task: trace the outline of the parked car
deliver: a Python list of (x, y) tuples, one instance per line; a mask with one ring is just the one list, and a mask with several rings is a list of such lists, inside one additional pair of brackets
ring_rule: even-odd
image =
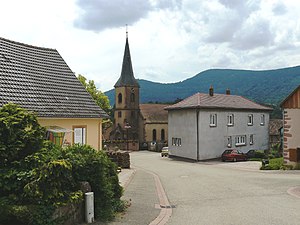
[(247, 156), (246, 154), (241, 152), (241, 151), (234, 149), (228, 149), (223, 152), (221, 157), (223, 162), (226, 161), (234, 161), (232, 162), (241, 161), (245, 161), (247, 160)]
[(165, 157), (163, 156), (168, 157), (169, 153), (168, 151), (168, 147), (163, 147), (161, 153), (161, 157)]
[(248, 159), (255, 158), (261, 159), (266, 157), (265, 153), (262, 151), (252, 149), (250, 150), (246, 153)]

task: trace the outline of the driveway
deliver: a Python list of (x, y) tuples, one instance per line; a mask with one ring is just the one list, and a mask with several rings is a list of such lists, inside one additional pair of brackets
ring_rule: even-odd
[[(160, 157), (159, 153), (149, 152), (135, 152), (131, 154), (131, 161), (137, 171), (147, 171), (158, 175), (170, 202), (173, 207), (172, 214), (166, 224), (179, 225), (248, 225), (300, 225), (300, 198), (290, 194), (287, 192), (292, 188), (300, 186), (300, 175), (299, 171), (262, 171), (258, 170), (259, 165), (251, 162), (228, 163), (214, 162), (194, 162)], [(139, 224), (150, 224), (142, 221)], [(148, 189), (144, 189), (145, 195)]]

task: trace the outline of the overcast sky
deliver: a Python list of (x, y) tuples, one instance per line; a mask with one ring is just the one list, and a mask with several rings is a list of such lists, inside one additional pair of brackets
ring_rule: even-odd
[(0, 10), (0, 33), (1, 37), (32, 45), (57, 49), (73, 72), (84, 76), (95, 81), (99, 90), (106, 91), (112, 88), (120, 75), (126, 35), (126, 25), (128, 23), (129, 41), (135, 77), (163, 83), (175, 82), (187, 79), (202, 71), (213, 68), (250, 69), (257, 70), (272, 69), (300, 65), (300, 1), (292, 0), (123, 0), (2, 0)]

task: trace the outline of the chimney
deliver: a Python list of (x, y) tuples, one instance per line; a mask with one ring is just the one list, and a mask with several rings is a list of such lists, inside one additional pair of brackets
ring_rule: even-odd
[(213, 86), (211, 84), (209, 91), (209, 95), (211, 96), (215, 95), (214, 94)]
[(230, 89), (228, 87), (226, 90), (226, 95), (230, 95)]

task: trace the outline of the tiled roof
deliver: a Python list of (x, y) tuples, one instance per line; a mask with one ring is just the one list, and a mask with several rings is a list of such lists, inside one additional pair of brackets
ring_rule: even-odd
[(140, 110), (143, 117), (146, 121), (146, 123), (167, 123), (168, 121), (168, 113), (164, 108), (170, 105), (162, 104), (140, 104)]
[(124, 53), (123, 62), (122, 66), (121, 75), (120, 77), (114, 86), (115, 87), (130, 86), (135, 87), (139, 87), (139, 85), (137, 81), (134, 77), (134, 76), (131, 59), (130, 51), (129, 47), (128, 38), (126, 38), (126, 41)]
[(208, 94), (201, 93), (197, 93), (187, 98), (182, 101), (170, 106), (165, 108), (167, 110), (181, 109), (194, 108), (210, 108), (225, 109), (258, 110), (272, 110), (271, 108), (263, 106), (245, 98), (241, 96), (234, 95), (216, 94), (215, 93), (212, 97)]
[(90, 118), (107, 117), (106, 113), (99, 107), (95, 103), (89, 94), (82, 85), (60, 55), (57, 50), (48, 48), (37, 47), (16, 42), (2, 38), (0, 38), (0, 106), (9, 102), (15, 103), (29, 110), (37, 113), (39, 117), (53, 117)]

